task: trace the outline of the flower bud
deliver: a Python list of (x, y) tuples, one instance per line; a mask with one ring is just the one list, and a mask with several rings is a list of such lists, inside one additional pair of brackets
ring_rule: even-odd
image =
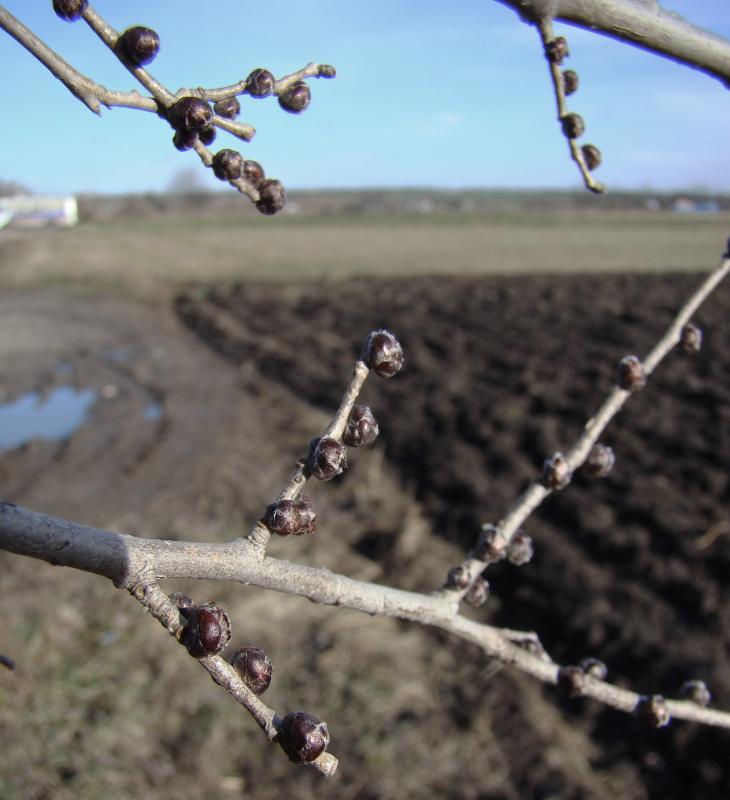
[(135, 26), (124, 31), (117, 40), (117, 46), (125, 58), (137, 66), (143, 66), (152, 62), (159, 52), (160, 42), (159, 36), (155, 31), (145, 27)]
[(584, 464), (585, 471), (590, 477), (597, 478), (605, 478), (610, 472), (615, 463), (615, 455), (612, 448), (597, 442), (592, 448)]
[(212, 124), (200, 131), (198, 135), (200, 141), (203, 145), (208, 146), (213, 143), (216, 137), (216, 129)]
[(313, 476), (319, 480), (328, 481), (340, 474), (348, 467), (346, 447), (334, 438), (328, 437), (314, 438), (310, 444), (308, 466)]
[(215, 102), (213, 108), (214, 113), (219, 116), (229, 119), (234, 119), (240, 113), (241, 109), (240, 103), (237, 97), (234, 96)]
[(474, 607), (478, 607), (484, 604), (489, 597), (490, 587), (488, 582), (482, 577), (478, 576), (470, 585), (464, 597), (465, 601), (470, 605)]
[(295, 501), (287, 499), (281, 499), (267, 506), (263, 519), (265, 525), (271, 532), (281, 536), (286, 536), (298, 533), (301, 527), (301, 519), (299, 510)]
[(221, 180), (230, 181), (241, 177), (243, 168), (244, 160), (240, 153), (231, 149), (224, 149), (219, 151), (213, 156), (212, 167), (215, 176)]
[(586, 674), (598, 680), (604, 681), (606, 679), (608, 671), (605, 663), (598, 659), (593, 657), (587, 657), (580, 661), (579, 666)]
[(196, 607), (194, 602), (190, 596), (181, 592), (174, 592), (169, 596), (171, 601), (176, 605), (181, 615), (187, 618)]
[(585, 133), (585, 123), (581, 116), (575, 113), (570, 113), (562, 117), (561, 122), (564, 135), (570, 139), (577, 139)]
[(562, 73), (563, 88), (566, 96), (574, 94), (577, 90), (579, 86), (579, 75), (573, 70), (564, 70)]
[(167, 116), (174, 128), (200, 132), (209, 126), (212, 115), (212, 109), (207, 102), (199, 98), (190, 96), (181, 98), (167, 109)]
[(649, 696), (644, 696), (640, 698), (635, 708), (637, 715), (652, 727), (658, 728), (667, 726), (671, 722), (671, 717), (665, 699), (660, 695), (653, 695)]
[(88, 4), (87, 0), (53, 0), (53, 8), (56, 14), (63, 20), (71, 22), (76, 21), (82, 14)]
[(572, 478), (572, 472), (562, 453), (558, 452), (544, 462), (542, 475), (540, 481), (546, 488), (556, 491), (563, 489), (569, 484)]
[(398, 373), (402, 367), (404, 358), (402, 347), (393, 334), (385, 329), (370, 332), (364, 343), (361, 358), (369, 368), (376, 372), (380, 377), (388, 378)]
[(582, 155), (587, 168), (590, 172), (596, 169), (602, 164), (602, 155), (599, 149), (595, 145), (587, 144), (581, 147)]
[(449, 570), (446, 583), (447, 587), (453, 589), (467, 589), (470, 584), (470, 578), (468, 570), (459, 564)]
[(181, 151), (191, 150), (198, 141), (198, 132), (181, 129), (177, 129), (172, 139), (174, 147)]
[(682, 329), (680, 337), (680, 345), (685, 352), (694, 353), (701, 351), (703, 335), (701, 329), (691, 323), (687, 323)]
[(330, 79), (336, 77), (336, 71), (334, 67), (327, 64), (319, 65), (318, 73), (319, 77)]
[(562, 64), (565, 58), (569, 56), (569, 52), (566, 39), (560, 35), (546, 44), (545, 49), (546, 55), (549, 61), (556, 64)]
[(251, 97), (262, 98), (271, 95), (274, 89), (275, 80), (273, 74), (267, 70), (259, 68), (252, 71), (249, 75), (246, 81), (246, 90)]
[(330, 738), (326, 723), (322, 722), (315, 717), (305, 712), (293, 712), (286, 715), (281, 722), (279, 729), (279, 739), (282, 747), (292, 762), (303, 763), (314, 761), (328, 746)]
[(705, 682), (701, 680), (693, 679), (684, 682), (680, 688), (679, 695), (684, 699), (704, 707), (708, 706), (711, 700), (711, 694)]
[(316, 529), (316, 511), (315, 506), (311, 498), (304, 494), (295, 504), (300, 520), (300, 525), (299, 530), (295, 531), (295, 535), (300, 535), (313, 534)]
[(531, 537), (519, 531), (512, 539), (507, 547), (507, 557), (515, 566), (521, 566), (529, 562), (533, 555), (533, 542)]
[(225, 648), (231, 637), (231, 627), (229, 618), (225, 611), (214, 603), (208, 602), (192, 610), (188, 617), (188, 624), (184, 630), (182, 638), (183, 643), (194, 657), (199, 658), (220, 653)]
[(497, 528), (493, 525), (489, 524), (484, 524), (481, 529), (477, 544), (474, 550), (474, 557), (481, 561), (488, 563), (495, 563), (501, 561), (507, 556)]
[(574, 666), (566, 666), (559, 669), (557, 679), (557, 687), (564, 695), (570, 698), (575, 698), (581, 696), (585, 690), (585, 673), (580, 667)]
[(379, 431), (378, 425), (369, 407), (364, 405), (354, 405), (348, 417), (343, 434), (343, 441), (347, 446), (358, 447), (367, 446), (373, 444), (378, 435)]
[(308, 85), (303, 81), (297, 81), (279, 95), (278, 101), (281, 108), (291, 113), (302, 113), (308, 106), (311, 99), (311, 93)]
[(619, 365), (617, 382), (619, 387), (626, 391), (634, 391), (640, 389), (645, 385), (647, 380), (644, 365), (638, 357), (633, 355), (627, 355), (620, 361)]
[(249, 646), (237, 650), (233, 655), (230, 662), (244, 683), (257, 695), (263, 694), (270, 686), (273, 667), (270, 659), (264, 651), (257, 647)]
[(260, 212), (267, 215), (273, 215), (283, 209), (286, 201), (286, 193), (284, 187), (278, 180), (271, 179), (267, 179), (262, 182), (258, 188), (260, 198), (256, 205)]
[(265, 178), (265, 173), (263, 167), (257, 162), (253, 160), (245, 160), (243, 164), (242, 173), (242, 177), (256, 187), (259, 188)]

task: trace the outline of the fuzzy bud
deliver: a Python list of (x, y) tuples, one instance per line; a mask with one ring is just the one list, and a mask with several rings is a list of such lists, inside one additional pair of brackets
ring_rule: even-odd
[(585, 133), (585, 123), (582, 117), (575, 113), (570, 113), (561, 118), (561, 122), (564, 135), (570, 139), (577, 139)]
[(607, 668), (604, 662), (594, 657), (587, 657), (580, 661), (579, 666), (585, 673), (585, 674), (603, 682), (606, 679), (608, 672)]
[(470, 585), (464, 597), (465, 601), (470, 605), (474, 607), (478, 607), (484, 604), (488, 600), (490, 589), (489, 583), (482, 577), (478, 576)]
[(262, 182), (258, 188), (260, 198), (256, 205), (258, 210), (262, 213), (268, 215), (272, 215), (282, 210), (286, 201), (286, 193), (282, 184), (278, 180), (268, 179)]
[(667, 706), (666, 701), (661, 695), (642, 696), (638, 702), (635, 709), (638, 716), (652, 727), (658, 728), (667, 726), (671, 720), (671, 716)]
[(551, 63), (562, 64), (565, 58), (569, 56), (569, 52), (567, 42), (564, 37), (557, 37), (546, 44), (545, 47), (546, 56)]
[(238, 98), (234, 96), (215, 102), (213, 108), (214, 113), (219, 116), (228, 119), (235, 119), (241, 111), (241, 107)]
[(559, 669), (557, 679), (557, 687), (564, 695), (570, 698), (575, 698), (581, 696), (585, 690), (585, 673), (579, 666), (566, 666)]
[(260, 188), (265, 178), (265, 173), (263, 168), (257, 161), (251, 160), (245, 160), (242, 169), (242, 177), (257, 188)]
[(263, 694), (268, 688), (271, 682), (273, 668), (271, 660), (263, 650), (253, 646), (249, 646), (237, 650), (233, 655), (230, 662), (244, 683), (257, 695)]
[(265, 525), (271, 532), (281, 536), (287, 536), (299, 532), (301, 525), (301, 520), (299, 510), (295, 501), (287, 499), (281, 499), (267, 506), (263, 519)]
[(521, 566), (528, 563), (532, 558), (534, 551), (532, 537), (519, 531), (512, 539), (507, 547), (507, 557), (514, 566)]
[(174, 592), (169, 596), (171, 601), (176, 605), (181, 615), (187, 618), (196, 607), (194, 602), (191, 597), (184, 593), (180, 592)]
[(488, 563), (495, 563), (503, 560), (506, 556), (505, 549), (499, 535), (498, 529), (494, 525), (488, 524), (483, 524), (477, 544), (474, 550), (474, 557), (481, 561)]
[(370, 332), (364, 343), (361, 356), (362, 361), (380, 377), (389, 378), (398, 373), (402, 367), (404, 358), (402, 347), (393, 334), (385, 329)]
[(58, 17), (66, 21), (71, 22), (78, 20), (88, 5), (87, 0), (53, 0), (53, 8)]
[(598, 479), (606, 477), (612, 469), (615, 463), (615, 454), (612, 448), (597, 442), (592, 448), (584, 464), (584, 470), (590, 477)]
[(183, 97), (167, 109), (167, 116), (174, 128), (198, 132), (203, 130), (209, 126), (212, 115), (211, 106), (205, 101), (196, 97)]
[(705, 682), (701, 680), (693, 679), (684, 682), (680, 688), (679, 693), (680, 697), (703, 707), (708, 706), (711, 700), (711, 694)]
[(446, 584), (448, 588), (455, 589), (467, 589), (470, 584), (470, 578), (468, 570), (459, 564), (449, 570)]
[(295, 531), (295, 535), (300, 535), (313, 534), (316, 529), (316, 511), (315, 506), (311, 498), (304, 494), (295, 504), (300, 520), (300, 525), (299, 530)]
[(225, 611), (214, 603), (208, 602), (192, 610), (188, 617), (188, 624), (184, 630), (182, 638), (183, 643), (194, 657), (199, 658), (220, 653), (230, 641), (231, 635), (231, 627), (229, 618)]
[(373, 444), (378, 435), (379, 431), (378, 425), (371, 410), (368, 406), (360, 405), (354, 405), (348, 417), (343, 434), (343, 441), (347, 446), (358, 447), (367, 446)]
[(547, 488), (556, 491), (563, 489), (569, 484), (572, 478), (572, 472), (562, 453), (558, 452), (544, 462), (541, 483)]
[(703, 337), (702, 330), (693, 324), (688, 322), (682, 329), (679, 343), (683, 350), (688, 353), (695, 353), (701, 350)]
[(274, 76), (268, 70), (259, 68), (252, 71), (249, 75), (246, 81), (246, 90), (251, 97), (260, 98), (267, 97), (273, 93), (275, 81)]
[(579, 75), (573, 70), (564, 70), (562, 73), (563, 88), (566, 96), (574, 94), (577, 90), (579, 86)]
[(647, 380), (644, 365), (638, 357), (633, 355), (627, 355), (619, 363), (617, 383), (620, 388), (626, 391), (634, 391), (644, 387)]
[(319, 480), (328, 481), (341, 474), (348, 467), (346, 447), (334, 438), (328, 437), (314, 438), (310, 444), (308, 460), (308, 466), (313, 476)]
[(117, 40), (117, 46), (124, 57), (134, 65), (143, 66), (152, 62), (159, 52), (160, 42), (159, 36), (155, 31), (145, 27), (135, 26), (124, 31)]
[(586, 166), (589, 171), (592, 171), (598, 168), (602, 162), (602, 155), (599, 149), (595, 145), (587, 144), (581, 147), (582, 155)]
[(302, 113), (308, 106), (311, 99), (311, 93), (308, 85), (303, 81), (297, 81), (279, 95), (278, 100), (280, 107), (284, 110), (291, 113)]
[(326, 723), (322, 722), (315, 717), (305, 712), (293, 712), (286, 715), (282, 721), (279, 730), (279, 739), (282, 747), (292, 762), (299, 763), (313, 762), (328, 746), (330, 738)]
[(218, 179), (225, 181), (230, 181), (241, 177), (243, 168), (244, 160), (240, 153), (231, 149), (223, 149), (214, 154), (212, 161), (212, 168), (215, 175)]

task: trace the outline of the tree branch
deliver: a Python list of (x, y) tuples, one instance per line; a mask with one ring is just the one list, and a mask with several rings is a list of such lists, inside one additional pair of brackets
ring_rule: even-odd
[(545, 18), (552, 18), (635, 45), (701, 71), (720, 80), (726, 85), (730, 84), (730, 41), (692, 24), (675, 14), (663, 10), (659, 4), (640, 0), (534, 0), (495, 0), (515, 10), (525, 20), (533, 23)]

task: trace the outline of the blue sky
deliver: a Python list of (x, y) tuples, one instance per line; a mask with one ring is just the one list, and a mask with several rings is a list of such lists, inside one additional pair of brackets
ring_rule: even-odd
[[(331, 63), (339, 70), (336, 81), (313, 81), (311, 107), (299, 117), (282, 112), (274, 99), (257, 101), (244, 97), (242, 118), (259, 130), (252, 143), (244, 144), (221, 132), (213, 148), (232, 147), (261, 162), (270, 176), (280, 178), (288, 188), (402, 186), (463, 187), (576, 187), (578, 178), (554, 119), (554, 103), (536, 33), (507, 8), (491, 0), (451, 2), (375, 0), (365, 3), (319, 0), (307, 6), (282, 0), (249, 3), (238, 0), (212, 0), (204, 5), (190, 0), (96, 0), (95, 9), (119, 30), (138, 23), (154, 28), (161, 37), (161, 52), (149, 70), (173, 91), (182, 86), (220, 86), (244, 78), (253, 67), (265, 66), (279, 76), (313, 61)], [(612, 188), (703, 188), (730, 192), (730, 94), (719, 82), (669, 61), (568, 26), (558, 26), (572, 48), (568, 64), (580, 74), (581, 87), (569, 105), (587, 121), (586, 141), (598, 145), (605, 158), (598, 176)], [(0, 32), (0, 63), (6, 78), (2, 91), (5, 120), (0, 151), (0, 180), (14, 180), (42, 192), (115, 192), (164, 190), (181, 170), (199, 166), (195, 153), (179, 153), (171, 146), (171, 129), (152, 114), (115, 108), (96, 118), (12, 39)], [(109, 88), (132, 89), (134, 81), (83, 22), (65, 24), (52, 13), (50, 0), (4, 0), (4, 5), (75, 66)], [(730, 5), (716, 0), (666, 0), (664, 6), (730, 38)], [(202, 184), (214, 189), (221, 184), (200, 165)]]

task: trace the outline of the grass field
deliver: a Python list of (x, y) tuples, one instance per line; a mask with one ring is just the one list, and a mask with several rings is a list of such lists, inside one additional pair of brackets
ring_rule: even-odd
[(279, 218), (171, 216), (87, 223), (67, 231), (0, 232), (0, 281), (6, 285), (29, 285), (82, 282), (97, 288), (123, 288), (142, 293), (160, 284), (202, 280), (254, 278), (337, 278), (360, 274), (454, 274), (680, 270), (705, 269), (714, 264), (727, 236), (727, 219), (722, 215), (683, 215), (666, 212), (530, 212), (483, 215), (375, 215), (283, 216)]

